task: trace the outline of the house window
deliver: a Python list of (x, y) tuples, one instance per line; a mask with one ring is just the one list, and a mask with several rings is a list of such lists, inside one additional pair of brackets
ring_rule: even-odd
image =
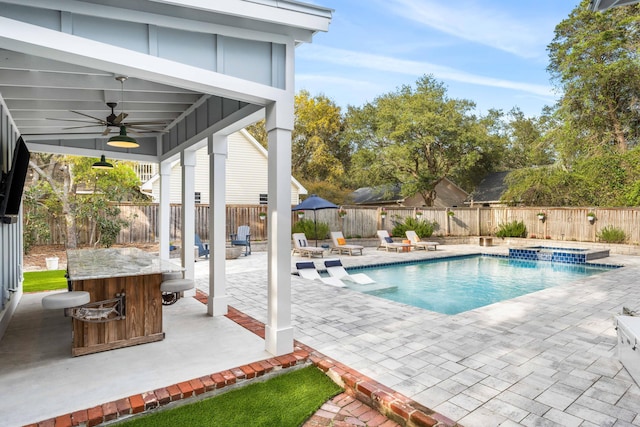
[(266, 194), (260, 194), (259, 197), (259, 204), (264, 205), (268, 203), (268, 195)]
[(195, 192), (195, 204), (201, 204), (201, 192)]

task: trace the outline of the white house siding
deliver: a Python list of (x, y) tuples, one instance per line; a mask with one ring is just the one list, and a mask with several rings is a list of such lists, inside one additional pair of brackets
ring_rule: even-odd
[[(22, 238), (23, 230), (22, 217), (15, 224), (0, 224), (0, 338), (2, 337), (22, 296), (22, 280), (23, 253)], [(0, 169), (5, 173), (10, 170), (12, 155), (18, 135), (13, 119), (7, 114), (7, 109), (4, 100), (0, 94)]]
[[(228, 136), (228, 154), (226, 176), (226, 204), (260, 204), (260, 194), (268, 194), (267, 178), (268, 169), (266, 150), (257, 146), (255, 140), (251, 141), (245, 132), (241, 131)], [(195, 182), (195, 191), (201, 193), (201, 204), (209, 204), (209, 158), (206, 147), (196, 151)], [(182, 179), (180, 164), (176, 163), (172, 168), (170, 186), (170, 202), (176, 204), (181, 203)], [(293, 181), (291, 187), (291, 205), (299, 204), (300, 188)], [(152, 192), (154, 200), (159, 200), (159, 180), (153, 181)]]

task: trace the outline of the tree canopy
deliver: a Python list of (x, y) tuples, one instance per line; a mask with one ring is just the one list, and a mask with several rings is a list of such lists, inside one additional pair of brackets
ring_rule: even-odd
[(585, 155), (599, 154), (607, 147), (613, 146), (620, 152), (626, 151), (629, 146), (637, 144), (639, 136), (640, 116), (638, 112), (640, 105), (640, 63), (638, 57), (640, 26), (640, 5), (613, 8), (604, 12), (593, 12), (588, 9), (589, 0), (582, 0), (567, 18), (556, 26), (554, 39), (548, 47), (550, 61), (548, 70), (562, 94), (558, 107), (561, 118), (575, 130), (579, 130), (579, 145), (558, 145), (565, 157), (578, 150)]
[(94, 245), (100, 243), (106, 246), (113, 244), (120, 228), (127, 225), (126, 221), (118, 219), (119, 209), (110, 202), (135, 201), (145, 200), (145, 196), (139, 192), (140, 181), (129, 162), (114, 162), (114, 168), (105, 170), (92, 168), (93, 163), (98, 159), (92, 158), (33, 153), (29, 165), (35, 173), (25, 195), (26, 205), (31, 208), (24, 215), (29, 230), (35, 231), (44, 229), (43, 225), (46, 221), (46, 215), (41, 214), (43, 208), (48, 215), (65, 217), (65, 240), (67, 248), (77, 248), (78, 221), (83, 221), (87, 224), (90, 235), (89, 242)]
[(383, 95), (360, 108), (350, 108), (346, 117), (347, 129), (344, 135), (356, 149), (352, 159), (353, 165), (352, 175), (354, 184), (366, 186), (388, 183), (400, 184), (403, 195), (408, 196), (418, 194), (423, 198), (425, 206), (431, 206), (435, 198), (435, 188), (445, 177), (457, 175), (462, 176), (472, 170), (497, 148), (489, 132), (490, 127), (494, 124), (492, 119), (487, 123), (471, 114), (474, 104), (468, 100), (451, 99), (447, 96), (445, 86), (430, 76), (424, 76), (417, 81), (415, 87), (406, 85), (394, 92)]

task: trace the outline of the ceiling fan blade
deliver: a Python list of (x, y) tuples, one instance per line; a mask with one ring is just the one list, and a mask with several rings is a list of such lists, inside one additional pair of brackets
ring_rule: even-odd
[(128, 115), (127, 113), (121, 113), (114, 119), (113, 124), (119, 125)]
[(96, 125), (77, 126), (61, 128), (64, 130), (77, 129), (87, 128), (102, 127), (102, 125), (98, 124), (94, 124)]
[(94, 120), (82, 119), (72, 119), (54, 118), (44, 118), (47, 120), (64, 121), (73, 122), (88, 123), (92, 123), (96, 122)]
[(130, 122), (122, 123), (127, 126), (147, 125), (166, 125), (167, 121), (132, 121), (134, 122)]
[(128, 127), (127, 128), (127, 133), (130, 134), (140, 137), (144, 136), (141, 133), (134, 130)]
[(167, 131), (160, 129), (149, 128), (147, 127), (136, 125), (130, 126), (132, 125), (127, 125), (127, 130), (131, 129), (135, 130), (139, 132), (148, 133), (169, 133), (169, 131)]
[(108, 127), (106, 127), (104, 131), (102, 133), (103, 137), (104, 136), (108, 135), (111, 131), (112, 130)]
[(103, 119), (92, 116), (78, 111), (70, 110), (72, 112), (76, 114), (78, 114), (87, 117), (91, 118), (100, 122), (101, 123), (105, 122), (104, 121)]

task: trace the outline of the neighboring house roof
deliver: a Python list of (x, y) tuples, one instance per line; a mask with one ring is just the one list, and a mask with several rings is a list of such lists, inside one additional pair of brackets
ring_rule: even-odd
[[(401, 196), (401, 184), (388, 184), (375, 187), (363, 187), (356, 190), (350, 195), (352, 202), (357, 205), (386, 205), (393, 204), (405, 206), (421, 206), (425, 203), (419, 195), (409, 197)], [(468, 194), (463, 190), (451, 181), (446, 178), (436, 186), (436, 199), (434, 202), (434, 207), (448, 207), (462, 205)]]
[[(251, 175), (256, 173), (260, 174), (264, 173), (266, 183), (268, 151), (246, 130), (244, 129), (230, 135), (230, 144), (240, 142), (250, 145), (246, 148), (251, 150), (264, 160), (264, 170), (259, 169), (262, 162), (254, 163), (246, 172), (244, 180), (251, 179)], [(248, 166), (233, 164), (231, 162), (247, 162), (247, 156), (241, 158), (230, 154), (227, 161), (227, 173), (233, 174), (233, 170), (238, 169), (247, 169)], [(155, 195), (154, 185), (157, 193), (157, 187), (159, 179), (159, 174), (156, 174), (147, 181), (142, 184), (141, 191), (146, 194)], [(305, 187), (296, 179), (291, 176), (292, 190), (299, 195), (308, 193)], [(195, 173), (208, 173), (208, 164), (197, 162), (196, 169), (200, 166), (202, 170)], [(234, 191), (227, 191), (227, 203), (240, 203), (229, 199), (233, 197)], [(198, 184), (202, 184), (208, 188), (209, 179), (200, 179)], [(180, 163), (179, 159), (171, 162), (171, 169), (178, 167)], [(227, 179), (227, 185), (233, 185), (234, 180), (232, 176), (231, 179)], [(244, 185), (240, 192), (244, 194), (249, 190)], [(206, 153), (207, 147), (198, 150)], [(177, 180), (181, 182), (181, 176), (177, 176)], [(208, 200), (207, 196), (203, 194), (203, 197)], [(267, 193), (266, 186), (263, 192)], [(202, 157), (208, 157), (205, 153)], [(205, 191), (202, 187), (199, 191)], [(174, 184), (172, 179), (172, 185)]]
[(484, 178), (473, 192), (469, 196), (466, 202), (473, 204), (496, 204), (501, 203), (502, 194), (506, 191), (507, 187), (505, 183), (505, 177), (512, 171), (506, 171), (502, 172), (496, 172), (489, 174)]

